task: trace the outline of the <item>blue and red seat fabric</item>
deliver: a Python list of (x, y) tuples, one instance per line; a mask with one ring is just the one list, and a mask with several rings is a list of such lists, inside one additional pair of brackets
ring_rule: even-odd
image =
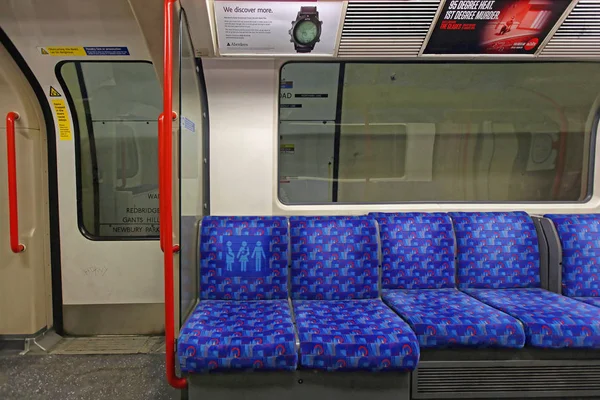
[(202, 222), (200, 232), (200, 300), (268, 300), (288, 298), (287, 282), (288, 250), (288, 223), (286, 217), (205, 217)]
[(556, 229), (562, 249), (562, 294), (593, 305), (600, 307), (600, 214), (550, 214), (544, 216), (552, 221)]
[(534, 347), (549, 348), (600, 348), (600, 315), (594, 307), (540, 288), (539, 270), (540, 266), (537, 233), (530, 217), (525, 212), (482, 212), (480, 213), (450, 213), (457, 238), (458, 256), (458, 282), (459, 288), (478, 300), (508, 314), (517, 319), (523, 324), (526, 336), (526, 345)]
[(416, 337), (408, 325), (378, 298), (378, 251), (377, 228), (373, 219), (365, 217), (345, 218), (331, 218), (291, 217), (290, 222), (291, 250), (291, 293), (300, 343), (300, 365), (305, 368), (328, 370), (411, 370), (416, 368), (420, 353)]
[(409, 326), (379, 299), (364, 299), (360, 300), (294, 300), (293, 305), (300, 341), (300, 365), (305, 368), (328, 370), (363, 370), (374, 371), (397, 370), (412, 370), (416, 368), (420, 353), (416, 338)]
[(456, 248), (452, 221), (447, 214), (436, 214), (418, 213), (402, 214), (375, 214), (380, 230), (383, 260), (382, 267), (382, 294), (384, 301), (408, 322), (418, 336), (420, 348), (475, 347), (504, 347), (515, 348), (524, 347), (525, 335), (521, 324), (514, 318), (476, 300), (455, 288), (455, 256)]
[(544, 348), (600, 348), (600, 313), (596, 307), (538, 288), (524, 288), (520, 289), (466, 289), (467, 293), (479, 300), (503, 311), (519, 319), (524, 324), (528, 346)]
[(375, 214), (365, 217), (205, 217), (199, 229), (200, 302), (181, 329), (178, 344), (178, 356), (183, 373), (195, 373), (216, 370), (293, 370), (299, 367), (326, 370), (406, 371), (417, 368), (421, 348), (482, 347), (600, 348), (600, 306), (598, 291), (598, 259), (600, 252), (600, 215), (573, 216), (549, 215), (557, 228), (563, 249), (563, 296), (540, 289), (540, 262), (537, 233), (530, 217), (522, 212), (495, 213), (433, 213)]
[(287, 277), (288, 267), (288, 223), (285, 217), (205, 217), (200, 227), (200, 301), (180, 331), (178, 352), (182, 372), (200, 372), (218, 369), (262, 369), (295, 370), (297, 365), (296, 335), (288, 299)]
[(295, 342), (295, 332), (288, 300), (214, 301), (208, 300), (199, 302), (181, 331), (178, 344), (178, 351), (182, 372), (198, 372), (210, 370), (251, 369), (284, 370), (295, 370), (298, 360)]

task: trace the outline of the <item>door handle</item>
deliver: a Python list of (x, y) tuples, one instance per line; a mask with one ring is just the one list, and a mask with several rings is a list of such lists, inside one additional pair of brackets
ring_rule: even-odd
[(19, 119), (19, 114), (15, 112), (9, 112), (6, 117), (6, 129), (7, 135), (6, 139), (7, 147), (7, 155), (8, 187), (10, 236), (10, 246), (13, 253), (20, 253), (25, 250), (25, 246), (19, 242), (18, 206), (16, 163), (15, 125), (15, 121)]

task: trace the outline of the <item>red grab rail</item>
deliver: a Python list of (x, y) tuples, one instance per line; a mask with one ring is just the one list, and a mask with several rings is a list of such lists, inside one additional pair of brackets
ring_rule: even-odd
[(172, 118), (165, 117), (174, 114), (172, 108), (172, 96), (173, 50), (172, 46), (173, 38), (173, 7), (176, 0), (165, 0), (164, 4), (163, 91), (163, 109), (162, 118), (159, 117), (159, 200), (160, 222), (160, 236), (164, 254), (164, 285), (166, 373), (168, 382), (173, 388), (182, 389), (187, 388), (187, 379), (176, 376), (175, 363), (174, 289), (173, 256), (174, 252), (179, 248), (173, 245), (173, 215), (172, 192), (173, 185), (172, 178), (172, 155), (173, 151), (172, 140)]
[[(161, 161), (164, 157), (163, 140), (164, 117), (164, 113), (161, 113), (158, 118), (158, 149), (159, 171), (159, 191), (163, 191), (164, 179), (164, 169), (161, 165)], [(160, 238), (160, 247), (163, 252), (165, 248), (164, 243), (164, 237), (161, 233)], [(162, 222), (159, 218), (159, 231), (163, 232)], [(179, 249), (179, 245), (174, 245), (174, 252), (177, 252)], [(172, 115), (173, 120), (176, 119), (177, 115), (174, 111)], [(161, 210), (161, 199), (159, 195), (159, 210)]]
[(9, 112), (6, 117), (6, 130), (7, 134), (6, 138), (7, 148), (8, 194), (10, 234), (10, 246), (13, 253), (19, 253), (25, 251), (25, 246), (19, 242), (18, 206), (16, 164), (15, 121), (19, 119), (19, 114), (15, 112)]
[[(159, 181), (159, 217), (162, 215), (162, 211), (163, 207), (162, 205), (160, 193), (162, 193), (163, 187), (163, 172), (162, 160), (164, 156), (163, 153), (163, 139), (164, 115), (165, 114), (161, 113), (158, 118), (158, 151), (159, 173), (158, 177)], [(164, 253), (164, 245), (163, 224), (162, 226), (163, 221), (159, 218), (159, 228), (160, 248)]]

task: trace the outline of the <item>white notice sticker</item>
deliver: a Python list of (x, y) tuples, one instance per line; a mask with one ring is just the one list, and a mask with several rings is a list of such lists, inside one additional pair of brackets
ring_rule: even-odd
[(238, 1), (216, 0), (215, 5), (219, 50), (221, 55), (254, 55), (258, 54), (273, 55), (333, 55), (341, 17), (343, 1), (331, 1), (324, 2), (310, 1), (299, 2), (291, 1)]

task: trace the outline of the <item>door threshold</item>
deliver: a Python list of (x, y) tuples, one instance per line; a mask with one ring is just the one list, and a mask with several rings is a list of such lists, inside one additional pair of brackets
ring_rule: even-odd
[(70, 337), (64, 338), (51, 350), (50, 354), (55, 355), (78, 355), (141, 354), (164, 353), (165, 349), (164, 336), (130, 336), (107, 335), (105, 336), (79, 337)]

